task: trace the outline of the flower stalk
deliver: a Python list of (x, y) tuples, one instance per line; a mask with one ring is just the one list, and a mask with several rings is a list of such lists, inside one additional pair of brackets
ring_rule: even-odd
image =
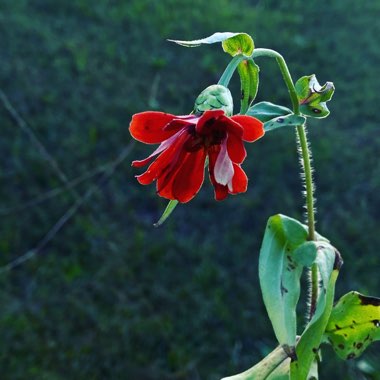
[[(307, 134), (306, 125), (297, 125), (297, 135), (300, 147), (299, 151), (303, 177), (305, 181), (306, 197), (307, 222), (308, 226), (308, 240), (315, 240), (315, 217), (314, 194), (314, 185), (313, 185), (311, 156)], [(275, 58), (278, 64), (289, 93), (292, 104), (294, 115), (300, 115), (300, 107), (295, 87), (290, 73), (286, 63), (282, 55), (275, 51), (270, 49), (256, 49), (251, 56), (253, 59), (262, 56)], [(311, 268), (311, 283), (309, 299), (310, 299), (309, 319), (311, 319), (315, 312), (319, 289), (318, 286), (318, 266), (314, 263)]]

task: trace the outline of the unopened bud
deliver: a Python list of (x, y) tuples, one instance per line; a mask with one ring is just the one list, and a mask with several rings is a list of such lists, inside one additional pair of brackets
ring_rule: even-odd
[(229, 89), (221, 85), (211, 85), (202, 91), (195, 101), (194, 109), (195, 113), (202, 113), (208, 110), (223, 110), (227, 116), (232, 116), (233, 112), (233, 101), (231, 93)]

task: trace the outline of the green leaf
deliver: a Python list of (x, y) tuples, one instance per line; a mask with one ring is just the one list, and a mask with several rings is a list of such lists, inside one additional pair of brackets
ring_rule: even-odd
[(268, 132), (277, 129), (285, 127), (293, 127), (293, 128), (304, 124), (306, 120), (306, 118), (302, 116), (299, 116), (294, 114), (290, 114), (290, 115), (278, 117), (273, 119), (270, 121), (264, 123), (264, 128), (265, 132)]
[(330, 113), (325, 103), (330, 100), (333, 95), (335, 90), (334, 86), (332, 82), (327, 82), (321, 87), (319, 83), (314, 74), (310, 76), (306, 76), (302, 77), (296, 82), (295, 87), (300, 106), (300, 110), (304, 115), (317, 118), (322, 118), (327, 117)]
[(259, 79), (259, 67), (255, 64), (253, 60), (244, 60), (238, 64), (238, 72), (240, 77), (241, 85), (241, 105), (240, 114), (245, 114), (248, 109), (250, 105), (254, 100), (256, 96), (258, 91)]
[(380, 340), (380, 298), (371, 297), (365, 296), (357, 292), (352, 291), (341, 298), (334, 307), (327, 325), (325, 333), (326, 338), (330, 342), (338, 356), (344, 359), (351, 359), (359, 357), (366, 348), (374, 341)]
[(246, 114), (254, 117), (265, 123), (264, 124), (264, 128), (266, 132), (285, 127), (295, 127), (304, 124), (306, 120), (305, 117), (296, 115), (288, 108), (268, 102), (260, 102), (249, 108)]
[(265, 123), (266, 122), (281, 116), (286, 116), (293, 113), (290, 109), (279, 105), (274, 104), (270, 102), (263, 101), (256, 104), (249, 108), (246, 114), (254, 117)]
[(299, 222), (283, 215), (276, 215), (269, 218), (266, 228), (260, 253), (259, 264), (259, 274), (260, 284), (264, 302), (276, 336), (280, 344), (294, 346), (296, 341), (296, 307), (300, 294), (300, 278), (303, 268), (295, 259), (294, 252), (303, 244), (307, 241), (308, 233), (307, 228)]
[(236, 33), (236, 35), (230, 38), (223, 40), (222, 45), (224, 51), (229, 54), (233, 56), (240, 54), (242, 54), (248, 57), (252, 55), (254, 48), (254, 44), (253, 40), (249, 34), (243, 33)]
[(240, 54), (244, 54), (246, 56), (250, 56), (254, 49), (254, 43), (252, 39), (248, 34), (244, 33), (217, 32), (210, 36), (202, 39), (188, 41), (178, 40), (173, 40), (171, 39), (167, 40), (186, 47), (197, 47), (203, 44), (211, 44), (215, 43), (222, 42), (223, 50), (233, 56)]
[(158, 221), (154, 225), (154, 227), (158, 227), (162, 225), (164, 223), (174, 210), (177, 205), (178, 205), (178, 201), (176, 200), (170, 200), (168, 203), (167, 207), (165, 208), (164, 212)]
[(315, 262), (318, 266), (320, 277), (320, 286), (316, 309), (313, 317), (306, 327), (296, 347), (296, 357), (298, 358), (291, 363), (291, 380), (306, 380), (317, 354), (327, 324), (330, 316), (333, 304), (335, 285), (342, 262), (340, 255), (328, 242), (318, 241), (317, 253)]

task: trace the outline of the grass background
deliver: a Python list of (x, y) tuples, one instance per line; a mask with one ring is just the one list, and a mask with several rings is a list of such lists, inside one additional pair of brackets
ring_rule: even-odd
[[(199, 91), (217, 81), (229, 59), (217, 45), (188, 50), (167, 42), (166, 38), (195, 39), (220, 31), (245, 31), (254, 37), (256, 46), (275, 49), (285, 56), (294, 78), (316, 73), (321, 83), (334, 80), (337, 91), (329, 105), (332, 114), (327, 120), (310, 122), (310, 137), (313, 148), (318, 203), (318, 231), (331, 239), (346, 260), (337, 287), (337, 297), (353, 289), (369, 295), (379, 295), (379, 229), (380, 203), (379, 126), (380, 48), (379, 1), (358, 2), (353, 0), (315, 1), (229, 0), (132, 0), (126, 1), (2, 0), (0, 4), (0, 88), (61, 170), (60, 176), (31, 138), (10, 115), (3, 102), (0, 107), (0, 153), (0, 265), (5, 265), (39, 244), (50, 228), (90, 189), (91, 193), (60, 231), (36, 257), (0, 275), (0, 373), (3, 380), (121, 379), (136, 380), (215, 380), (250, 367), (274, 347), (275, 341), (261, 298), (257, 276), (257, 258), (266, 219), (277, 212), (302, 219), (301, 187), (294, 134), (292, 130), (277, 131), (247, 148), (249, 156), (244, 166), (250, 178), (249, 192), (216, 204), (208, 183), (191, 203), (176, 208), (173, 217), (159, 230), (152, 227), (167, 203), (155, 195), (154, 186), (142, 187), (136, 183), (130, 161), (144, 156), (152, 149), (136, 144), (131, 152), (105, 180), (103, 174), (131, 142), (128, 126), (132, 113), (153, 109), (182, 114), (189, 112)], [(379, 347), (375, 344), (357, 361), (343, 362), (326, 346), (321, 379), (380, 379)], [(263, 58), (257, 61), (261, 68), (261, 85), (257, 99), (289, 105), (287, 91), (273, 61)], [(234, 78), (233, 93), (238, 104), (238, 80)], [(77, 184), (68, 191), (63, 181)]]

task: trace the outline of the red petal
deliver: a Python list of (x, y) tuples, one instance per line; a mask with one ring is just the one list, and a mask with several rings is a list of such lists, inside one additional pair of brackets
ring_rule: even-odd
[(176, 116), (176, 119), (170, 122), (164, 127), (164, 131), (177, 131), (189, 125), (196, 124), (198, 117), (197, 117), (193, 115), (188, 115), (184, 116)]
[(183, 149), (183, 146), (187, 140), (191, 136), (186, 133), (180, 133), (170, 146), (159, 155), (156, 159), (148, 168), (146, 172), (136, 177), (140, 184), (144, 185), (149, 184), (166, 173), (166, 172), (171, 170), (173, 166), (177, 163), (179, 157)]
[(200, 189), (204, 180), (204, 167), (206, 155), (204, 149), (199, 150), (188, 154), (183, 163), (176, 174), (173, 182), (172, 183), (172, 191), (174, 198), (183, 203), (190, 201), (198, 192)]
[(136, 160), (132, 161), (132, 166), (135, 167), (141, 167), (146, 165), (154, 158), (151, 156), (148, 157), (142, 160)]
[(244, 115), (236, 115), (231, 117), (231, 119), (238, 123), (242, 126), (244, 131), (243, 135), (243, 139), (244, 141), (253, 142), (263, 136), (265, 132), (264, 131), (263, 123), (257, 119), (253, 117)]
[(196, 132), (202, 134), (202, 131), (205, 125), (208, 121), (213, 119), (215, 120), (221, 116), (224, 115), (224, 111), (222, 110), (209, 110), (204, 112), (197, 122), (196, 128)]
[(225, 199), (228, 195), (228, 187), (226, 186), (221, 185), (217, 183), (215, 183), (214, 186), (214, 196), (217, 201), (220, 201)]
[(243, 162), (246, 156), (246, 151), (243, 144), (242, 137), (240, 137), (233, 133), (228, 133), (227, 144), (228, 155), (233, 162), (239, 164)]
[(229, 193), (234, 194), (246, 192), (248, 184), (248, 179), (246, 174), (239, 164), (238, 165), (234, 164), (234, 175), (232, 179), (232, 183), (229, 184)]
[(214, 195), (216, 200), (220, 201), (224, 199), (228, 196), (228, 189), (227, 185), (222, 185), (216, 182), (214, 174), (214, 170), (216, 161), (220, 151), (220, 146), (217, 148), (215, 148), (209, 151), (209, 174), (210, 180), (214, 187)]
[(132, 162), (132, 166), (135, 167), (140, 167), (144, 166), (150, 162), (153, 158), (155, 156), (169, 148), (170, 146), (174, 144), (177, 139), (178, 139), (181, 132), (176, 132), (178, 133), (172, 136), (168, 139), (162, 142), (158, 148), (149, 156), (146, 158), (142, 160), (136, 160)]
[(129, 129), (131, 134), (135, 139), (144, 143), (152, 144), (159, 143), (167, 139), (176, 133), (183, 125), (179, 125), (179, 128), (175, 129), (173, 128), (169, 130), (164, 130), (165, 126), (176, 118), (177, 116), (161, 112), (152, 111), (148, 111), (133, 115), (130, 125)]
[(232, 133), (241, 138), (242, 138), (244, 130), (242, 126), (231, 118), (225, 116), (223, 117), (222, 117), (218, 120), (222, 120), (226, 126), (228, 133)]
[(172, 199), (172, 200), (176, 199), (173, 193), (172, 188), (173, 182), (179, 169), (183, 163), (188, 153), (182, 146), (177, 152), (176, 156), (173, 156), (171, 164), (167, 166), (167, 170), (163, 171), (157, 179), (156, 190), (157, 188), (157, 193), (161, 196), (165, 198)]

